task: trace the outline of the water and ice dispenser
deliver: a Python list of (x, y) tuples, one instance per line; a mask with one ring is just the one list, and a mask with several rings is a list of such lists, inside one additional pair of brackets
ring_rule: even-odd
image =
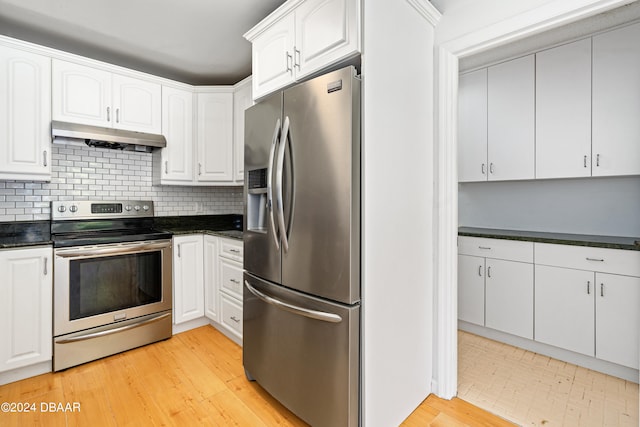
[(252, 170), (248, 172), (247, 203), (247, 229), (251, 231), (263, 232), (267, 232), (268, 199), (267, 198), (267, 168)]

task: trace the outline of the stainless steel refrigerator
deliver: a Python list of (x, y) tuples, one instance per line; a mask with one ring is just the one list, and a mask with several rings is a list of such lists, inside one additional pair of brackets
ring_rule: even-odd
[(245, 114), (245, 170), (243, 362), (247, 377), (253, 379), (291, 411), (313, 426), (357, 426), (359, 421), (360, 335), (360, 82), (354, 67), (347, 67), (310, 80), (271, 96), (247, 110)]

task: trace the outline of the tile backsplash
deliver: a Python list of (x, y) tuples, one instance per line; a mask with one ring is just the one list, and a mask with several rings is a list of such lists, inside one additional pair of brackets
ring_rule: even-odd
[(13, 221), (46, 220), (50, 219), (50, 201), (78, 199), (89, 200), (141, 199), (154, 201), (156, 216), (231, 214), (232, 213), (242, 214), (243, 208), (242, 187), (224, 187), (152, 186), (152, 154), (113, 150), (83, 146), (64, 145), (52, 144), (52, 182), (10, 181), (0, 181), (0, 221)]

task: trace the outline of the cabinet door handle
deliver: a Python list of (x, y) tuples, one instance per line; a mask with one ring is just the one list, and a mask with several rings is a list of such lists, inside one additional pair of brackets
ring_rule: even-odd
[(491, 163), (490, 164), (489, 170), (492, 175), (494, 172), (494, 165), (495, 164)]
[(586, 169), (587, 166), (587, 155), (584, 155), (584, 159), (583, 164)]
[(48, 271), (47, 267), (48, 263), (48, 257), (45, 257), (44, 260), (44, 270), (43, 272), (45, 276), (48, 275)]
[(481, 278), (482, 276), (482, 265), (480, 265), (478, 270), (478, 274)]
[(116, 111), (116, 123), (119, 123), (119, 108), (117, 108)]
[(596, 166), (599, 167), (600, 165), (600, 160), (599, 162), (600, 156), (600, 154), (597, 154), (596, 159)]
[(165, 174), (168, 174), (168, 161), (165, 161)]
[(587, 294), (590, 295), (590, 281), (587, 281)]
[(604, 285), (602, 282), (600, 288), (601, 292), (599, 293), (601, 293), (601, 297), (604, 297)]
[(180, 259), (181, 256), (181, 252), (180, 249), (181, 245), (177, 245), (177, 255)]
[(586, 260), (590, 261), (603, 262), (604, 262), (604, 259), (602, 259), (586, 257)]
[(286, 71), (292, 72), (293, 70), (291, 65), (292, 57), (289, 53), (288, 51), (285, 52), (286, 58)]
[(481, 171), (484, 176), (486, 173), (485, 167), (485, 163), (482, 163), (481, 167)]
[(200, 163), (198, 163), (198, 175), (202, 175), (202, 164)]
[(294, 66), (300, 70), (300, 58), (301, 58), (300, 54), (300, 50), (298, 50), (295, 46), (294, 49)]
[(488, 267), (487, 270), (487, 277), (490, 278), (491, 278), (491, 267)]
[(46, 168), (47, 164), (47, 150), (44, 150), (43, 153), (43, 164)]
[(111, 120), (110, 117), (110, 107), (107, 107), (107, 121), (109, 122)]

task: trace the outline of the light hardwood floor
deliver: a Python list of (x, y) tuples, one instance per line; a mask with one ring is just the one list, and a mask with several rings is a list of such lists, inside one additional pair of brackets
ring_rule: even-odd
[[(157, 426), (306, 426), (306, 424), (276, 401), (258, 385), (246, 380), (242, 366), (241, 348), (209, 325), (173, 336), (171, 339), (55, 373), (46, 374), (9, 384), (0, 387), (0, 402), (13, 402), (31, 407), (35, 404), (35, 412), (12, 413), (0, 412), (0, 426)], [(412, 427), (513, 426), (508, 422), (459, 399), (448, 401), (430, 395), (402, 425)], [(52, 412), (50, 402), (57, 410), (62, 403), (62, 409), (74, 409), (74, 403), (79, 403), (80, 411)]]

